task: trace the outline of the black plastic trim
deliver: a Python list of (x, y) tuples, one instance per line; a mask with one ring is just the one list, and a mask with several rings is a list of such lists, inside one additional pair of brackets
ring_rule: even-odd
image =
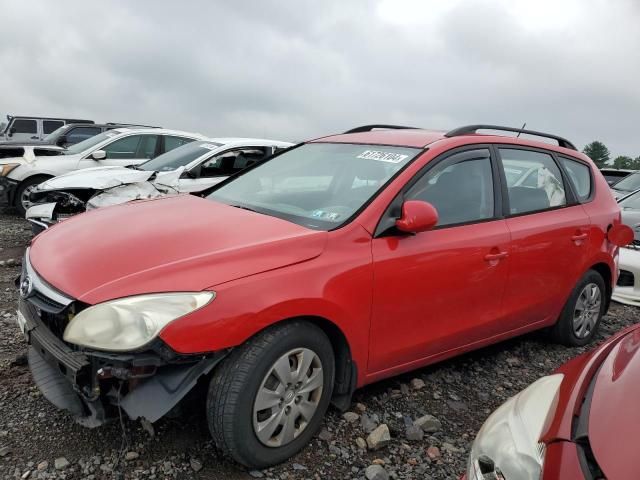
[(371, 131), (375, 129), (389, 129), (393, 130), (412, 129), (419, 129), (418, 127), (402, 126), (397, 125), (381, 124), (372, 124), (370, 125), (366, 125), (353, 128), (344, 132), (343, 134), (362, 133)]

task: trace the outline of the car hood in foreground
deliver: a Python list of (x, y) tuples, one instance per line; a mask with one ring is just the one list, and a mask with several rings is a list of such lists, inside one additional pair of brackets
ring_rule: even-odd
[(638, 427), (640, 423), (640, 357), (640, 329), (636, 328), (619, 341), (602, 364), (596, 378), (589, 416), (589, 439), (596, 461), (608, 479), (625, 479), (636, 478), (638, 474), (637, 460), (638, 448)]
[(34, 239), (30, 252), (30, 260), (37, 273), (55, 288), (89, 305), (120, 297), (155, 292), (178, 291), (197, 291), (240, 278), (312, 259), (323, 252), (328, 232), (311, 230), (283, 220), (189, 195), (181, 195), (157, 200), (144, 201), (95, 210), (67, 220), (51, 228)]

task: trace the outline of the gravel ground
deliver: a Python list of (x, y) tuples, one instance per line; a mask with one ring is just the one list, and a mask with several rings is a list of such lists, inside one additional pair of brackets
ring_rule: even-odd
[[(24, 361), (25, 344), (14, 323), (16, 298), (12, 280), (19, 274), (19, 261), (31, 235), (28, 225), (10, 212), (0, 212), (0, 478), (121, 479), (243, 479), (247, 478), (296, 479), (358, 479), (362, 478), (455, 479), (463, 472), (472, 440), (487, 415), (509, 397), (586, 349), (571, 349), (547, 343), (543, 334), (528, 335), (364, 388), (356, 392), (350, 413), (343, 415), (330, 410), (323, 429), (310, 445), (287, 463), (268, 470), (247, 472), (221, 456), (210, 442), (202, 404), (190, 409), (189, 414), (155, 423), (153, 436), (138, 423), (125, 420), (92, 430), (77, 426), (70, 417), (49, 405), (34, 385)], [(603, 323), (597, 343), (636, 321), (637, 309), (614, 304)], [(381, 440), (378, 451), (369, 449), (366, 440), (370, 431), (380, 425), (387, 425), (391, 439), (385, 440), (385, 427), (381, 426), (373, 433)], [(410, 427), (419, 418), (423, 428)]]

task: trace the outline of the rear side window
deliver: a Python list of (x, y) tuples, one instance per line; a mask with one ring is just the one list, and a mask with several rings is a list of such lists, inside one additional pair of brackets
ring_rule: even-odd
[(11, 132), (18, 133), (37, 134), (37, 124), (36, 120), (24, 119), (16, 119), (13, 123), (11, 128)]
[(588, 201), (592, 191), (592, 181), (590, 173), (590, 168), (586, 165), (578, 161), (569, 159), (565, 157), (560, 157), (560, 161), (566, 170), (575, 192), (580, 202)]
[(99, 127), (78, 127), (72, 129), (66, 136), (67, 143), (75, 144), (94, 136), (102, 132)]
[(48, 134), (51, 133), (61, 127), (65, 124), (63, 121), (43, 120), (43, 130), (44, 134)]
[(195, 140), (194, 139), (182, 137), (170, 136), (164, 136), (164, 151), (167, 152), (191, 142)]
[(556, 164), (551, 155), (533, 151), (505, 148), (499, 149), (507, 185), (510, 214), (515, 215), (545, 210), (551, 208), (555, 208), (566, 205), (565, 189), (559, 167)]
[(438, 221), (437, 226), (443, 226), (481, 221), (494, 218), (494, 195), (492, 171), (489, 150), (478, 150), (478, 158), (469, 158), (469, 152), (454, 155), (427, 172), (405, 195), (405, 200), (419, 200), (431, 203), (436, 209), (438, 213)]

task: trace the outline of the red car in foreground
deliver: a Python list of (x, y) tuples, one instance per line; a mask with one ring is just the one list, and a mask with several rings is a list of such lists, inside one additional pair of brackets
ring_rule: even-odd
[(159, 420), (199, 383), (208, 382), (206, 409), (210, 429), (217, 445), (245, 466), (263, 467), (283, 461), (303, 447), (316, 431), (330, 402), (345, 409), (357, 387), (536, 329), (550, 328), (554, 339), (570, 345), (583, 345), (592, 340), (616, 282), (616, 257), (625, 232), (617, 205), (605, 181), (589, 159), (563, 138), (527, 131), (521, 133), (551, 138), (559, 145), (495, 134), (482, 136), (477, 130), (518, 130), (476, 124), (446, 133), (416, 129), (367, 127), (301, 144), (223, 182), (206, 198), (179, 196), (96, 210), (65, 221), (35, 238), (25, 256), (18, 321), (28, 337), (30, 362), (35, 381), (49, 401), (72, 412), (84, 425), (95, 426), (116, 415), (118, 406), (132, 419)]
[(625, 480), (638, 478), (638, 444), (636, 440), (640, 416), (638, 405), (640, 396), (640, 324), (615, 335), (595, 350), (577, 357), (561, 367), (552, 375), (541, 379), (508, 401), (492, 414), (480, 430), (472, 448), (467, 475), (462, 480), (486, 480), (495, 479), (522, 480), (591, 479)]

